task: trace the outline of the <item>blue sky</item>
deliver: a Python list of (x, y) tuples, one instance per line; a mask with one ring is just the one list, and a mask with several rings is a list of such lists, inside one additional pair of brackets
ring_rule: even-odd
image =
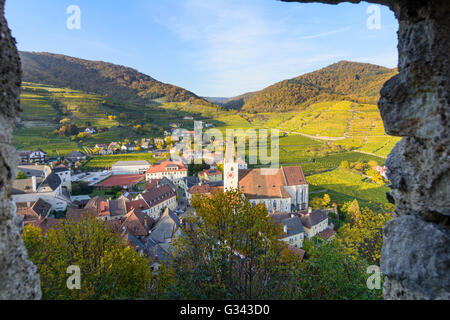
[[(380, 6), (381, 29), (369, 29), (365, 23), (371, 14), (367, 13), (368, 3), (331, 5), (317, 4), (284, 3), (276, 0), (116, 0), (112, 1), (96, 0), (7, 0), (5, 11), (8, 22), (20, 50), (53, 52), (86, 59), (105, 61), (132, 67), (161, 81), (177, 85), (203, 96), (227, 97), (261, 89), (276, 82), (303, 74), (342, 60), (366, 62), (392, 67), (397, 65), (397, 37), (398, 24), (388, 7)], [(70, 30), (65, 26), (69, 15), (65, 12), (69, 5), (78, 5), (81, 10), (81, 30)]]

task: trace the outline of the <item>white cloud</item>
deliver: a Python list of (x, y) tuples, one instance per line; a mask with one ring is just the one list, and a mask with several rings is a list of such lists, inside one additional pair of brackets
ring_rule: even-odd
[(350, 27), (345, 27), (343, 28), (342, 28), (326, 32), (316, 34), (302, 37), (302, 39), (312, 39), (316, 38), (325, 37), (331, 35), (333, 35), (347, 31), (348, 31), (352, 28)]
[[(190, 88), (199, 95), (230, 96), (237, 95), (247, 91), (259, 90), (278, 81), (296, 76), (307, 71), (312, 71), (311, 64), (320, 64), (326, 61), (333, 61), (338, 57), (346, 56), (346, 52), (337, 52), (322, 54), (317, 54), (320, 50), (314, 45), (302, 40), (299, 30), (294, 31), (289, 28), (287, 18), (283, 17), (277, 21), (268, 18), (268, 14), (260, 6), (234, 1), (225, 0), (210, 1), (192, 0), (183, 4), (183, 15), (175, 17), (164, 22), (166, 26), (175, 32), (182, 40), (187, 41), (195, 48), (191, 53), (192, 61), (196, 64), (200, 74), (207, 76), (200, 88)], [(346, 30), (336, 30), (342, 32)]]

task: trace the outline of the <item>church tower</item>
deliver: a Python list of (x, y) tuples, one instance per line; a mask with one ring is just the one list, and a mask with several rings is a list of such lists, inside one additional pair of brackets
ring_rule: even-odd
[(226, 191), (232, 189), (238, 189), (239, 185), (238, 168), (238, 162), (233, 158), (229, 160), (224, 160), (224, 190)]

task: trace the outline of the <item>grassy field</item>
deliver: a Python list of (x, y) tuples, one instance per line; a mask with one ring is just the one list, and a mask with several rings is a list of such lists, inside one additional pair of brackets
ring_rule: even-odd
[(365, 181), (365, 177), (360, 174), (340, 169), (336, 169), (331, 171), (312, 175), (307, 177), (307, 182), (317, 189), (327, 189), (336, 193), (348, 196), (351, 198), (355, 198), (373, 202), (380, 204), (387, 204), (386, 194), (389, 190), (388, 186), (383, 186), (370, 182)]
[(99, 156), (94, 156), (84, 163), (82, 168), (86, 170), (97, 170), (110, 168), (115, 163), (119, 161), (146, 160), (151, 163), (155, 163), (159, 158), (154, 158), (152, 153), (130, 153), (128, 154), (105, 155)]

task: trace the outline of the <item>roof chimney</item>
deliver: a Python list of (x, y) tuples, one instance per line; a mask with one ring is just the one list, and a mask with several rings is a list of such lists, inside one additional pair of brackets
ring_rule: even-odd
[(36, 176), (32, 176), (32, 188), (33, 192), (37, 192), (37, 185)]
[(283, 232), (287, 234), (288, 233), (288, 229), (287, 225), (284, 225), (283, 231), (285, 231)]

